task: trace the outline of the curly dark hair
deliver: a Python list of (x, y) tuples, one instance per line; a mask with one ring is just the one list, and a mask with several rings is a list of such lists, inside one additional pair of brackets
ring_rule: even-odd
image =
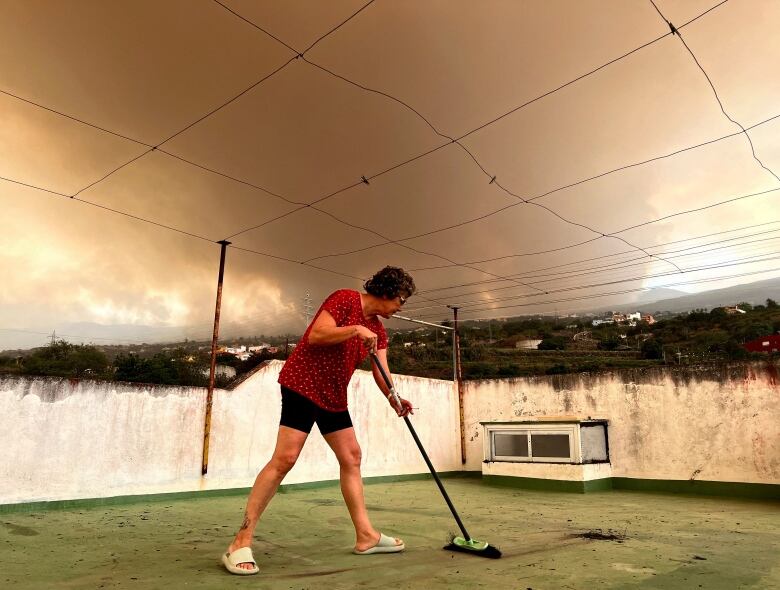
[(415, 293), (416, 287), (413, 278), (401, 268), (397, 267), (387, 266), (373, 275), (364, 285), (366, 292), (372, 295), (388, 299), (392, 299), (400, 295), (407, 298)]

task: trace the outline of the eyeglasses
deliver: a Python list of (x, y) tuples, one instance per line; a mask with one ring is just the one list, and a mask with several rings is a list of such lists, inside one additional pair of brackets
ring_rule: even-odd
[(405, 303), (407, 299), (405, 297), (401, 296), (399, 296), (400, 305), (403, 306)]

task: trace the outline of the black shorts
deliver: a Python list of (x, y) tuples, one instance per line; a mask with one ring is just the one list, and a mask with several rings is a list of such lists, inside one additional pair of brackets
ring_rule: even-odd
[(309, 434), (315, 422), (322, 435), (324, 435), (353, 426), (348, 410), (333, 412), (322, 409), (309, 399), (286, 387), (281, 385), (282, 405), (280, 425), (295, 429)]

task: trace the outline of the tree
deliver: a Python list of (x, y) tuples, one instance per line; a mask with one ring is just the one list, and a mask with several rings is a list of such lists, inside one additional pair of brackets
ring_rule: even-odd
[(170, 385), (205, 386), (208, 382), (208, 364), (204, 358), (191, 355), (183, 349), (178, 349), (171, 354), (160, 352), (149, 358), (141, 358), (134, 354), (119, 354), (114, 361), (114, 378), (119, 381), (124, 381)]
[(779, 307), (778, 303), (774, 300), (770, 298), (767, 298), (766, 303), (766, 308), (769, 309), (776, 309)]
[(217, 364), (226, 365), (236, 368), (241, 361), (234, 355), (230, 353), (224, 352), (219, 352), (216, 356), (216, 360)]
[(562, 336), (548, 336), (541, 341), (538, 346), (538, 350), (564, 350), (566, 343), (566, 338)]
[(748, 341), (767, 336), (773, 333), (773, 324), (758, 322), (754, 322), (734, 331), (734, 336), (743, 341)]
[(620, 342), (618, 338), (613, 335), (611, 335), (606, 338), (598, 342), (598, 348), (601, 350), (605, 350), (612, 351), (618, 348)]
[(663, 356), (663, 348), (661, 342), (655, 339), (651, 338), (642, 342), (640, 349), (642, 359), (661, 359)]
[(18, 371), (23, 359), (22, 357), (18, 357), (0, 356), (0, 372), (14, 372)]
[(173, 362), (169, 355), (162, 353), (158, 353), (150, 358), (142, 358), (134, 354), (121, 354), (117, 356), (114, 362), (115, 371), (114, 376), (117, 381), (124, 381), (145, 383), (168, 384), (172, 385), (177, 383), (176, 372)]
[(724, 351), (730, 360), (741, 360), (746, 358), (749, 354), (742, 344), (738, 342), (733, 339), (729, 339), (724, 346)]
[(26, 374), (68, 377), (100, 376), (104, 375), (109, 364), (106, 355), (95, 347), (88, 345), (74, 345), (62, 340), (56, 340), (47, 346), (36, 350), (22, 361), (22, 372)]
[(488, 350), (484, 344), (480, 343), (473, 343), (471, 346), (461, 349), (462, 359), (468, 361), (482, 361), (486, 359)]

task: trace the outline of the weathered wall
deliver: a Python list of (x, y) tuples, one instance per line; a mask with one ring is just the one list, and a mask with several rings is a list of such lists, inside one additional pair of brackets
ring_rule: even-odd
[(0, 463), (0, 504), (27, 501), (80, 498), (176, 490), (197, 486), (200, 458), (195, 441), (202, 436), (205, 392), (200, 389), (147, 386), (136, 386), (129, 384), (47, 378), (6, 378), (0, 381), (0, 440), (2, 444), (2, 459)]
[[(231, 391), (215, 390), (209, 475), (201, 479), (200, 470), (205, 394), (203, 389), (40, 378), (0, 378), (0, 504), (23, 502), (250, 486), (256, 474), (272, 453), (280, 410), (280, 395), (276, 381), (282, 362), (273, 362)], [(780, 484), (780, 380), (777, 373), (758, 366), (736, 366), (721, 369), (636, 371), (601, 375), (570, 375), (542, 378), (469, 382), (464, 385), (468, 470), (482, 470), (482, 433), (479, 422), (560, 415), (608, 419), (612, 475), (616, 477)], [(353, 421), (364, 452), (364, 475), (371, 476), (422, 473), (427, 470), (402, 420), (398, 419), (375, 387), (370, 373), (357, 371), (350, 386), (349, 395)], [(413, 422), (436, 467), (441, 471), (460, 470), (457, 400), (450, 382), (394, 375), (399, 391), (417, 406)], [(316, 430), (286, 484), (338, 478), (337, 463)]]
[[(231, 391), (220, 391), (213, 410), (210, 476), (219, 477), (224, 487), (235, 485), (251, 485), (255, 475), (270, 456), (274, 445), (281, 408), (281, 398), (277, 381), (282, 362), (273, 360), (270, 365)], [(350, 412), (363, 453), (363, 473), (365, 477), (427, 472), (426, 467), (404, 423), (394, 412), (376, 386), (370, 372), (356, 371), (348, 391)], [(437, 469), (443, 471), (461, 470), (459, 441), (453, 434), (458, 428), (457, 399), (451, 382), (398, 375), (392, 375), (398, 393), (413, 402), (415, 414), (412, 418), (422, 442)], [(332, 453), (315, 428), (296, 465), (284, 483), (297, 483), (338, 478), (338, 465)]]
[(468, 469), (479, 470), (482, 457), (482, 421), (498, 421), (560, 415), (608, 419), (612, 475), (616, 477), (680, 480), (699, 480), (780, 484), (780, 382), (775, 366), (750, 365), (737, 365), (718, 368), (646, 370), (597, 375), (580, 374), (549, 377), (472, 382), (465, 383), (465, 410)]
[[(200, 473), (206, 391), (202, 389), (60, 379), (7, 377), (0, 379), (0, 504), (24, 502), (251, 486), (259, 469), (270, 457), (275, 441), (281, 404), (277, 378), (282, 363), (275, 360), (232, 391), (215, 390), (209, 472), (205, 479)], [(425, 473), (426, 468), (403, 423), (394, 413), (377, 389), (369, 372), (357, 371), (349, 389), (351, 414), (364, 452), (365, 476)], [(460, 469), (458, 442), (452, 433), (457, 430), (457, 406), (451, 383), (395, 375), (398, 390), (414, 401), (421, 438), (436, 466), (443, 471)], [(297, 464), (284, 483), (338, 479), (338, 465), (316, 429)]]

